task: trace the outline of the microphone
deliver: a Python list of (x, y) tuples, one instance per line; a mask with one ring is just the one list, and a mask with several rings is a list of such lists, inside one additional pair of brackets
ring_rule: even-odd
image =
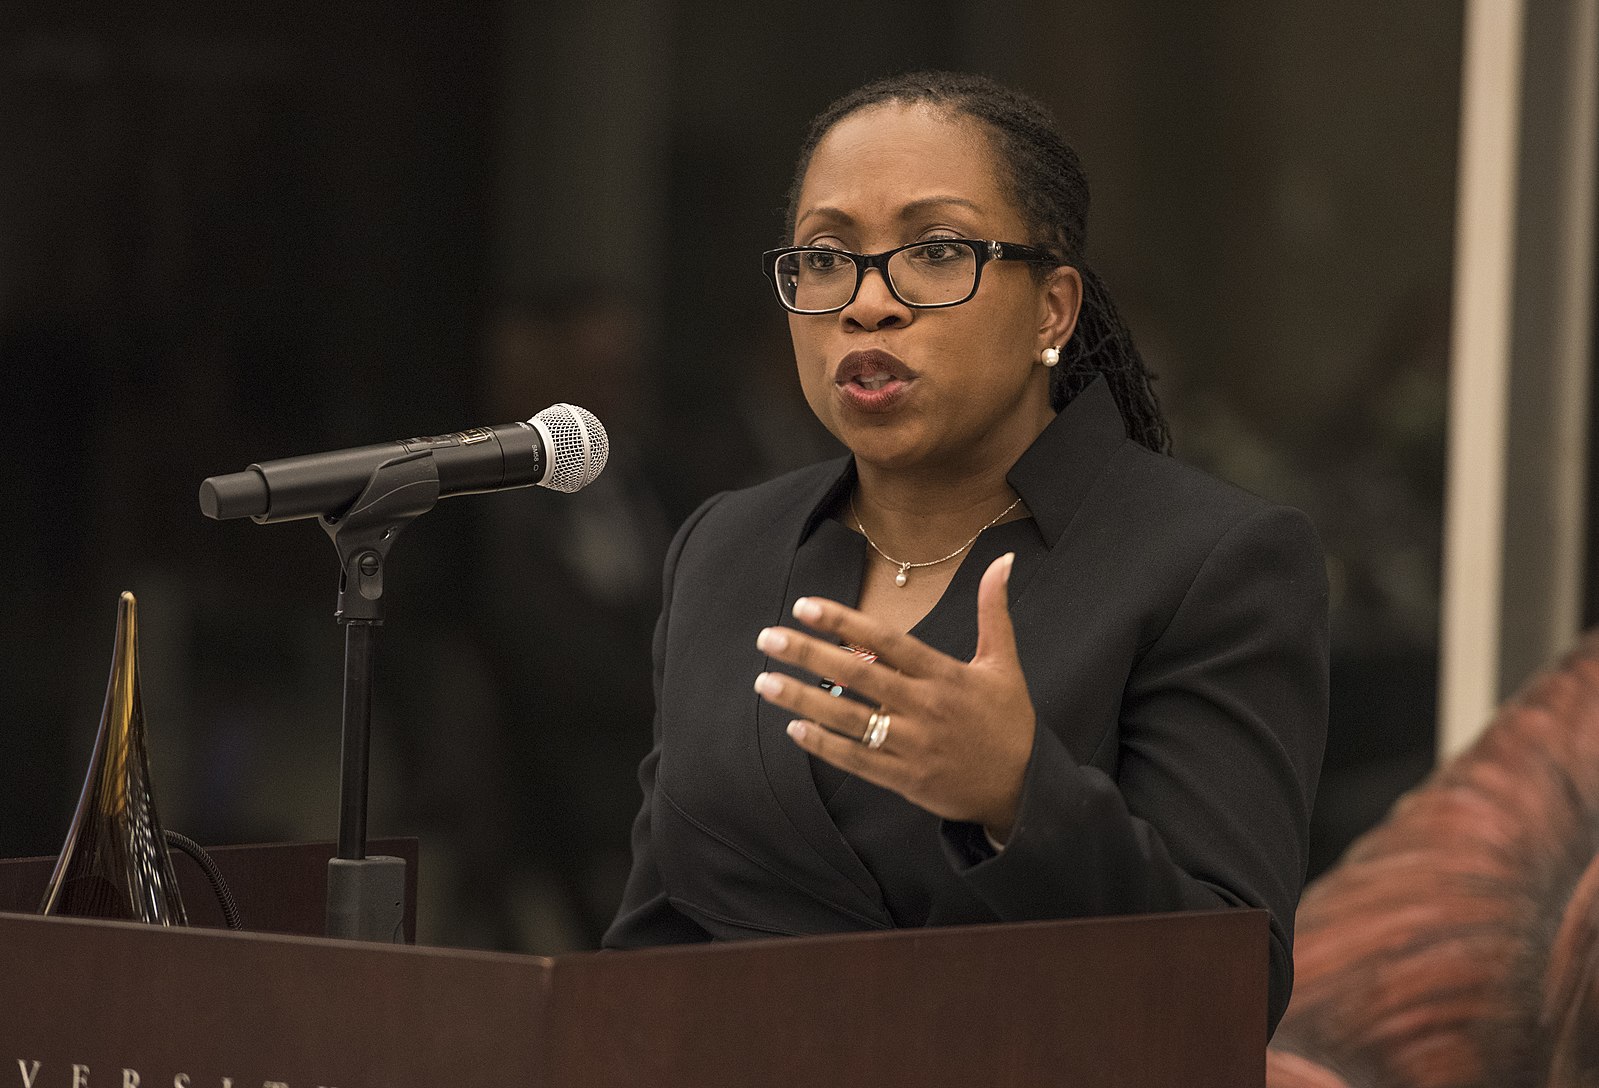
[(581, 407), (558, 402), (527, 421), (250, 464), (244, 471), (205, 478), (199, 489), (199, 504), (204, 515), (217, 520), (247, 517), (263, 524), (343, 513), (361, 496), (373, 472), (387, 460), (424, 452), (433, 459), (438, 472), (440, 497), (498, 491), (536, 485), (571, 494), (598, 478), (608, 458), (608, 434), (594, 415)]

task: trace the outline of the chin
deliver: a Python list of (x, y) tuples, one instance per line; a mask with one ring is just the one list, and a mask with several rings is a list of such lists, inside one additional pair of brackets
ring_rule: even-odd
[(895, 471), (913, 470), (941, 460), (937, 450), (918, 436), (904, 433), (888, 433), (902, 428), (878, 427), (874, 428), (851, 428), (839, 436), (844, 445), (853, 453), (858, 461), (880, 469)]

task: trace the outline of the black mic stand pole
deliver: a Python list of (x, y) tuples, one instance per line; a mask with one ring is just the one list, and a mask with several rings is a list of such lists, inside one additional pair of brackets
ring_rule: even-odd
[(405, 866), (403, 858), (366, 855), (367, 794), (376, 634), (383, 621), (383, 567), (390, 546), (401, 529), (434, 506), (440, 495), (438, 471), (430, 452), (420, 451), (390, 459), (374, 469), (361, 496), (342, 515), (318, 519), (337, 549), (341, 565), (336, 620), (345, 627), (339, 836), (337, 854), (328, 864), (326, 936), (396, 943), (403, 942)]

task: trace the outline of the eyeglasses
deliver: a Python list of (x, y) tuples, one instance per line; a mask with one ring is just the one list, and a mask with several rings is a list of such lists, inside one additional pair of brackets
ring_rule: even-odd
[(989, 260), (1014, 260), (1055, 265), (1063, 263), (1053, 254), (1039, 247), (988, 240), (943, 238), (913, 243), (870, 256), (828, 247), (803, 246), (778, 249), (763, 253), (763, 270), (773, 284), (781, 304), (792, 313), (812, 315), (839, 312), (854, 302), (868, 269), (878, 269), (891, 295), (904, 305), (916, 308), (934, 308), (958, 305), (971, 299), (978, 289), (982, 268)]

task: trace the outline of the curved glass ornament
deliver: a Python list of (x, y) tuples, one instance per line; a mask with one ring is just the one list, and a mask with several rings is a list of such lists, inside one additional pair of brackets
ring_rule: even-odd
[(137, 614), (135, 597), (126, 591), (120, 595), (111, 672), (101, 722), (80, 799), (39, 912), (46, 914), (131, 920), (164, 925), (188, 925), (164, 835), (153, 801), (145, 744), (145, 728), (138, 673)]

